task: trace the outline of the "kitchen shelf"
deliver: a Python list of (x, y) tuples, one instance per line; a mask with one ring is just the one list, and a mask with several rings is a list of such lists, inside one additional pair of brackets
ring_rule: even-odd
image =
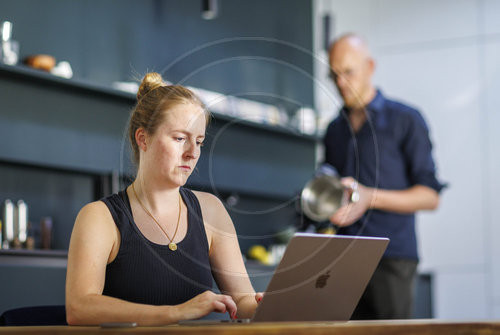
[(67, 251), (63, 250), (48, 250), (36, 249), (32, 250), (20, 249), (0, 249), (0, 266), (10, 265), (19, 266), (55, 267), (66, 267), (67, 263)]
[(27, 66), (19, 65), (10, 66), (0, 63), (0, 74), (23, 79), (61, 87), (74, 90), (74, 89), (88, 93), (94, 93), (106, 95), (120, 99), (131, 100), (135, 100), (135, 95), (130, 93), (114, 89), (107, 86), (79, 79), (68, 79), (56, 76), (44, 71), (31, 68)]
[[(136, 103), (136, 98), (135, 94), (115, 89), (108, 86), (79, 79), (68, 79), (56, 76), (44, 71), (31, 68), (26, 66), (20, 65), (11, 66), (0, 63), (0, 75), (6, 75), (42, 83), (44, 84), (53, 85), (67, 89), (89, 93), (103, 95), (126, 101), (132, 104)], [(255, 122), (241, 118), (216, 112), (212, 112), (215, 118), (215, 123), (219, 119), (226, 122), (236, 123), (240, 125), (279, 133), (283, 135), (308, 139), (314, 141), (320, 140), (318, 136), (301, 133), (297, 130), (279, 125)]]

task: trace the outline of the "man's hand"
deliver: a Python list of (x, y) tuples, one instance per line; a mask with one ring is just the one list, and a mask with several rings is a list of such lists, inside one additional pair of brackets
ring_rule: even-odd
[(341, 180), (342, 184), (346, 189), (347, 194), (350, 201), (345, 205), (340, 208), (330, 217), (330, 221), (334, 224), (340, 227), (348, 226), (352, 224), (362, 217), (363, 215), (370, 207), (374, 190), (359, 183), (352, 177), (346, 177)]

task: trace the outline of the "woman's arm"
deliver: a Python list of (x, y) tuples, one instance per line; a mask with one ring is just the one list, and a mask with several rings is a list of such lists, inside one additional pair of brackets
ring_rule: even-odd
[(237, 304), (238, 310), (237, 314), (238, 318), (249, 318), (253, 316), (257, 303), (257, 299), (262, 298), (261, 294), (256, 297), (256, 295), (249, 278), (244, 264), (235, 229), (232, 220), (220, 200), (211, 194), (202, 192), (195, 192), (200, 202), (208, 240), (209, 240), (209, 253), (212, 270), (216, 281), (223, 294), (229, 294)]
[(107, 322), (136, 322), (140, 325), (161, 325), (178, 322), (179, 320), (197, 318), (205, 315), (213, 311), (236, 311), (236, 306), (230, 297), (216, 294), (207, 291), (181, 305), (171, 306), (157, 306), (133, 303), (107, 296), (102, 295), (105, 279), (106, 265), (112, 261), (117, 253), (120, 241), (120, 234), (105, 204), (99, 201), (85, 206), (80, 212), (76, 220), (71, 237), (68, 259), (68, 264), (66, 282), (66, 308), (68, 325), (96, 325)]

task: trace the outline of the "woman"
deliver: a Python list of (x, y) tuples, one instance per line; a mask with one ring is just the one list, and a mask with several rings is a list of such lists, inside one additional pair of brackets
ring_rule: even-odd
[[(85, 206), (78, 215), (73, 229), (69, 250), (66, 286), (66, 300), (67, 320), (70, 325), (93, 325), (108, 322), (136, 322), (140, 325), (165, 325), (183, 320), (200, 318), (214, 311), (223, 313), (228, 312), (231, 318), (250, 318), (262, 296), (255, 293), (249, 280), (241, 255), (233, 223), (221, 202), (213, 195), (202, 192), (194, 192), (182, 187), (194, 169), (199, 158), (209, 116), (200, 100), (189, 90), (180, 86), (166, 86), (158, 73), (149, 73), (144, 78), (137, 94), (138, 102), (130, 118), (129, 137), (138, 169), (136, 179), (126, 190)], [(222, 292), (227, 294), (216, 294), (210, 291), (212, 284), (212, 274)]]

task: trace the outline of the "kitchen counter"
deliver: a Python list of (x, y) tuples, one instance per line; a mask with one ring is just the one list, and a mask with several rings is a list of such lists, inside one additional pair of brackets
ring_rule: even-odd
[(175, 325), (159, 327), (113, 328), (65, 326), (23, 327), (0, 327), (0, 334), (52, 334), (121, 334), (125, 333), (136, 334), (198, 334), (202, 333), (207, 335), (214, 334), (230, 335), (235, 334), (305, 334), (309, 335), (322, 334), (344, 334), (348, 335), (383, 334), (395, 334), (430, 335), (437, 334), (441, 335), (470, 334), (500, 334), (500, 321), (477, 321), (451, 322), (436, 320), (397, 320), (393, 321), (361, 321), (339, 322), (296, 322), (240, 324), (196, 325), (198, 326)]
[(32, 250), (18, 249), (20, 250), (12, 249), (0, 249), (0, 265), (4, 265), (43, 266), (61, 267), (66, 268), (67, 262), (67, 251), (63, 250)]

